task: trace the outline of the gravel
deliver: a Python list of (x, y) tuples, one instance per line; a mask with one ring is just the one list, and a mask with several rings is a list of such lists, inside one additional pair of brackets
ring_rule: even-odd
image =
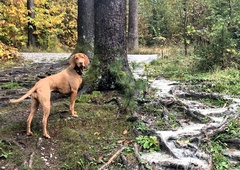
[(23, 52), (19, 54), (21, 54), (21, 55), (24, 59), (32, 61), (34, 63), (55, 63), (59, 61), (64, 60), (70, 57), (71, 53), (33, 53), (27, 52)]

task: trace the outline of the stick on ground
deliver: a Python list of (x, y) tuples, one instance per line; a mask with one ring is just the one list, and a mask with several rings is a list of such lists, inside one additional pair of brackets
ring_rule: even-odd
[(108, 168), (111, 164), (120, 154), (126, 147), (127, 146), (124, 146), (116, 152), (108, 161), (108, 162), (103, 165), (100, 169), (101, 170)]

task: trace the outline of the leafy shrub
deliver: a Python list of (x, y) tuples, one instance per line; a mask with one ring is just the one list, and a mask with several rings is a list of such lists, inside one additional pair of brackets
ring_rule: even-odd
[(160, 149), (159, 141), (158, 140), (156, 136), (143, 136), (141, 135), (137, 137), (136, 140), (138, 144), (139, 144), (145, 149), (149, 150), (151, 152), (155, 151), (159, 151)]
[(210, 44), (206, 44), (200, 45), (195, 46), (195, 53), (197, 56), (198, 62), (195, 63), (197, 63), (197, 67), (200, 70), (204, 71), (208, 71), (213, 69), (217, 67), (224, 69), (229, 67), (236, 66), (238, 62), (239, 64), (238, 58), (239, 54), (237, 53), (236, 46), (236, 42), (237, 41), (232, 38), (232, 34), (229, 32), (227, 24), (224, 20), (220, 21), (215, 24), (212, 29), (213, 29), (209, 36), (210, 36), (209, 41)]

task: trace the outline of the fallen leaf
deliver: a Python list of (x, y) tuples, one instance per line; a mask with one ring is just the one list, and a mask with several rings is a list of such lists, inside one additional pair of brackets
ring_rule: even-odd
[(122, 134), (125, 135), (128, 133), (127, 129), (126, 131), (125, 129)]
[(99, 136), (101, 134), (98, 132), (94, 132), (94, 134), (95, 136)]
[(102, 162), (103, 161), (103, 157), (105, 156), (101, 156), (98, 158), (98, 162)]
[(117, 143), (120, 144), (125, 143), (123, 144), (128, 144), (132, 142), (132, 140), (127, 140), (123, 139), (125, 140), (118, 140)]
[(118, 140), (117, 142), (118, 144), (123, 143), (124, 143), (125, 140)]

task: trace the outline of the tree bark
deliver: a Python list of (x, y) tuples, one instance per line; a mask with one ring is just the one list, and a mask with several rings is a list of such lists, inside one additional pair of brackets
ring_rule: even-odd
[(129, 16), (128, 33), (128, 47), (130, 51), (133, 50), (134, 50), (138, 49), (139, 45), (138, 32), (138, 0), (129, 0)]
[(98, 58), (100, 65), (100, 79), (98, 82), (98, 90), (108, 90), (117, 89), (116, 77), (110, 70), (110, 65), (117, 61), (119, 58), (122, 62), (122, 70), (118, 70), (121, 71), (130, 72), (127, 56), (126, 47), (126, 0), (95, 0), (95, 45), (94, 56)]
[(184, 24), (184, 31), (183, 35), (184, 39), (184, 49), (185, 57), (187, 57), (188, 50), (187, 35), (187, 24), (188, 20), (187, 11), (187, 0), (184, 0), (183, 4), (184, 16), (183, 20)]
[[(31, 46), (36, 47), (36, 43), (37, 37), (35, 33), (34, 35), (34, 31), (36, 30), (36, 28), (32, 21), (29, 18), (28, 25), (28, 46)], [(32, 19), (36, 18), (35, 17), (34, 6), (34, 0), (27, 0), (27, 2), (28, 16)]]
[(91, 60), (93, 55), (94, 39), (94, 0), (78, 0), (78, 22), (77, 20), (78, 28), (78, 36), (77, 45), (75, 51), (75, 53), (80, 52), (82, 52), (86, 54), (90, 59)]

